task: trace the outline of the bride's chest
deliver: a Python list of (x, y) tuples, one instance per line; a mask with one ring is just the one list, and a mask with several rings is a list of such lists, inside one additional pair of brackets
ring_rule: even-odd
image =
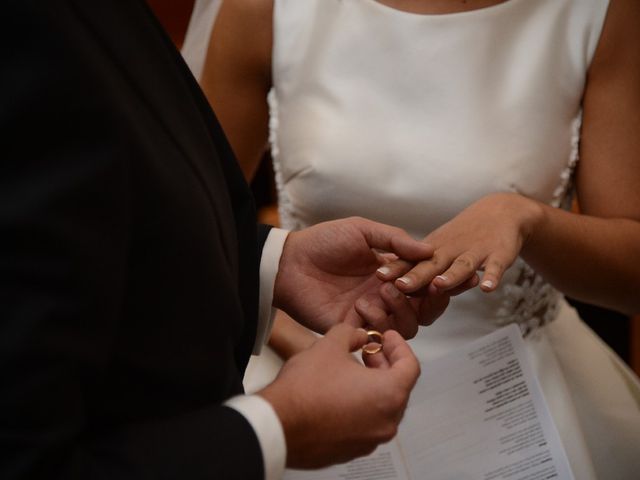
[(278, 161), (284, 185), (294, 201), (310, 218), (310, 223), (339, 216), (364, 215), (411, 229), (414, 225), (424, 231), (443, 223), (474, 201), (492, 192), (501, 191), (518, 192), (546, 203), (558, 202), (569, 171), (569, 164), (577, 155), (578, 124), (555, 112), (530, 111), (525, 108), (516, 108), (510, 113), (491, 107), (430, 112), (428, 107), (403, 113), (391, 108), (384, 109), (382, 115), (375, 105), (362, 103), (357, 109), (347, 105), (327, 105), (321, 109), (289, 113), (296, 121), (287, 120), (277, 133), (279, 148)]

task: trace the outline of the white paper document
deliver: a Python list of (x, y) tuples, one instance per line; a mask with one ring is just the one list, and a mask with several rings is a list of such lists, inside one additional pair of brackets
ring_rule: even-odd
[(413, 392), (397, 437), (366, 457), (318, 471), (286, 470), (284, 480), (574, 480), (556, 428), (553, 423), (536, 377), (527, 361), (525, 348), (518, 325), (510, 325), (422, 366), (422, 374)]

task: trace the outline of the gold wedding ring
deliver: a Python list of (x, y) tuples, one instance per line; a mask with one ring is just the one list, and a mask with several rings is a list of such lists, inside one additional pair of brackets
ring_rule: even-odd
[[(383, 336), (379, 331), (372, 330), (367, 331), (368, 339), (367, 343), (362, 348), (363, 353), (368, 355), (372, 355), (377, 353), (381, 351), (383, 347)], [(371, 347), (368, 346), (373, 343), (378, 344)]]

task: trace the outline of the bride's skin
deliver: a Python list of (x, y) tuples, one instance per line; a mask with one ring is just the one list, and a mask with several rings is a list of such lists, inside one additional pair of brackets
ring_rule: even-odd
[[(483, 270), (480, 288), (487, 292), (495, 290), (504, 272), (519, 255), (556, 288), (576, 299), (632, 314), (640, 311), (640, 164), (640, 31), (640, 3), (636, 0), (611, 0), (601, 38), (588, 73), (583, 99), (583, 120), (579, 162), (575, 181), (581, 215), (550, 207), (521, 195), (496, 192), (481, 199), (426, 237), (436, 250), (433, 259), (416, 266), (393, 286), (388, 282), (383, 288), (389, 300), (400, 292), (409, 293), (421, 289), (431, 292), (433, 319), (448, 305), (449, 294), (475, 286), (475, 271)], [(214, 29), (201, 83), (229, 139), (247, 178), (251, 178), (267, 145), (269, 112), (266, 97), (271, 85), (271, 61), (273, 0), (223, 0)], [(382, 4), (404, 11), (426, 14), (445, 14), (495, 6), (505, 0), (378, 0)], [(361, 304), (356, 307), (364, 318), (374, 324), (384, 315), (384, 305)], [(380, 274), (381, 280), (408, 271), (408, 265), (390, 263)], [(282, 340), (277, 322), (274, 334), (275, 343)], [(294, 345), (284, 345), (289, 354), (298, 348)], [(302, 344), (314, 341), (304, 334)]]

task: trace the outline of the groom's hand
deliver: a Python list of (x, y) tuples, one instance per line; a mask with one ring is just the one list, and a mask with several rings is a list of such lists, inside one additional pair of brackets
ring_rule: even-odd
[(408, 345), (396, 331), (388, 331), (384, 334), (382, 351), (373, 355), (365, 355), (364, 359), (369, 368), (357, 362), (351, 353), (367, 343), (367, 335), (364, 330), (342, 324), (334, 327), (310, 348), (296, 355), (286, 362), (274, 382), (258, 393), (271, 403), (282, 423), (287, 446), (287, 466), (295, 468), (318, 468), (332, 464), (344, 462), (371, 452), (379, 445), (394, 437), (408, 401), (409, 395), (420, 373), (419, 364)]
[[(308, 328), (323, 333), (336, 323), (345, 322), (354, 326), (362, 326), (366, 323), (356, 310), (355, 303), (358, 299), (365, 298), (380, 303), (380, 289), (383, 283), (375, 274), (380, 265), (380, 252), (387, 252), (409, 262), (417, 262), (429, 258), (432, 254), (432, 247), (409, 236), (404, 230), (359, 218), (350, 218), (322, 223), (298, 232), (291, 232), (285, 243), (274, 287), (274, 306), (283, 310)], [(401, 294), (387, 309), (387, 320), (378, 320), (375, 327), (380, 330), (395, 328), (406, 338), (414, 336), (417, 330), (418, 315), (406, 297)]]
[[(407, 338), (412, 338), (418, 330), (418, 325), (427, 326), (432, 324), (447, 308), (451, 298), (477, 286), (479, 280), (476, 274), (458, 286), (450, 290), (441, 290), (432, 285), (410, 293), (401, 292), (392, 282), (386, 282), (380, 288), (377, 295), (369, 294), (360, 298), (356, 303), (356, 309), (364, 323), (377, 330), (383, 330), (388, 327), (405, 333), (411, 328), (415, 329), (411, 335), (402, 334)], [(393, 280), (397, 277), (390, 273), (379, 273), (379, 277), (383, 279), (388, 278)], [(396, 261), (394, 265), (405, 264), (408, 272), (413, 264), (406, 262)]]

